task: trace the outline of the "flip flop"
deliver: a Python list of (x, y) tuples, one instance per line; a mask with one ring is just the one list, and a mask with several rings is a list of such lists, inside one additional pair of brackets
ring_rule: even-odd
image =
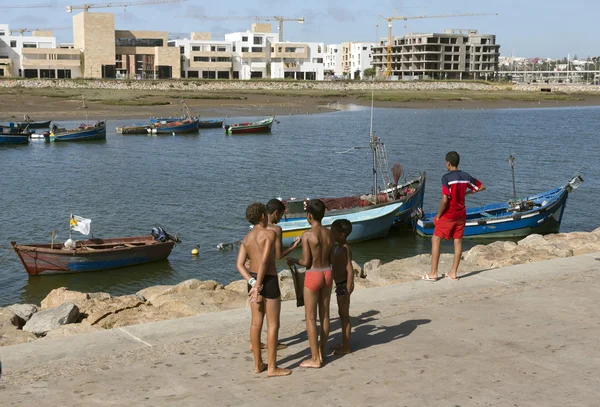
[(445, 277), (449, 279), (455, 281), (457, 281), (461, 278), (457, 277), (453, 278), (449, 276), (448, 272), (446, 275), (445, 273)]
[(437, 279), (430, 278), (427, 274), (423, 276), (422, 276), (421, 280), (426, 281), (433, 282), (435, 282), (439, 279), (435, 278)]

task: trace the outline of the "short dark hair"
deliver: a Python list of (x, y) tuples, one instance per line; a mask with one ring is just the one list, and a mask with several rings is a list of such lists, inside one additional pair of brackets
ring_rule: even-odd
[(350, 221), (346, 219), (337, 219), (332, 223), (331, 228), (336, 230), (337, 231), (341, 232), (347, 237), (351, 234), (352, 230), (352, 225)]
[(286, 209), (285, 205), (278, 199), (272, 199), (267, 203), (266, 208), (268, 214), (271, 214), (275, 212), (285, 213), (285, 209)]
[(264, 204), (256, 202), (249, 205), (246, 210), (246, 219), (253, 225), (257, 225), (261, 220), (262, 216), (267, 214), (266, 208)]
[(307, 213), (311, 214), (314, 219), (318, 221), (322, 220), (325, 214), (326, 208), (325, 204), (320, 200), (318, 199), (313, 199), (315, 200), (310, 200), (307, 205), (307, 210), (306, 208)]
[(454, 167), (458, 167), (458, 166), (460, 162), (460, 158), (459, 154), (455, 151), (451, 151), (446, 154), (445, 159), (448, 162)]

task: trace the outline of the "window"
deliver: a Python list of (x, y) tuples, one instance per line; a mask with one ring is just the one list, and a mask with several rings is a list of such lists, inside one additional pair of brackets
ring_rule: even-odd
[(203, 71), (202, 74), (202, 78), (205, 79), (216, 79), (216, 72), (214, 71)]
[(218, 58), (213, 58), (213, 62), (231, 62), (231, 58), (227, 57), (216, 57)]
[(194, 62), (210, 62), (210, 58), (208, 57), (199, 56), (195, 56), (194, 58)]
[(27, 78), (38, 78), (38, 70), (36, 69), (24, 69), (24, 77)]
[[(163, 47), (163, 39), (155, 39), (133, 38), (117, 38), (115, 42), (116, 46), (131, 47)], [(166, 75), (167, 73), (165, 70), (164, 74)]]
[(234, 71), (233, 74), (233, 79), (239, 79), (239, 71)]
[(449, 46), (446, 46), (445, 48), (445, 52), (452, 52), (453, 47)]
[(243, 36), (242, 38), (242, 42), (247, 42), (248, 41), (248, 37), (247, 36)]
[(0, 55), (0, 59), (8, 59), (8, 56), (6, 55)]
[(58, 69), (57, 72), (57, 78), (62, 79), (70, 79), (71, 77), (71, 70), (69, 69)]
[(365, 51), (367, 50), (367, 47), (363, 47), (362, 50)]
[(181, 46), (180, 49), (180, 54), (184, 54), (185, 52), (185, 47)]
[(242, 47), (242, 52), (245, 53), (243, 52), (247, 53), (249, 50), (249, 48), (247, 47)]
[(35, 43), (23, 43), (23, 48), (37, 48), (37, 44)]
[(278, 47), (278, 52), (282, 52), (282, 47)]
[(192, 51), (201, 51), (201, 47), (199, 46), (192, 46)]
[(13, 40), (10, 41), (10, 46), (11, 48), (15, 48), (17, 45), (17, 41)]
[(215, 52), (216, 50), (216, 46), (211, 46), (211, 52)]
[(254, 45), (262, 45), (263, 41), (262, 42), (263, 38), (261, 37), (254, 37), (253, 41)]
[(218, 79), (229, 79), (229, 71), (218, 71), (217, 76)]
[(236, 45), (233, 45), (232, 51), (235, 52), (236, 52)]
[(226, 47), (224, 46), (219, 46), (218, 48), (217, 46), (217, 51), (220, 52), (226, 52)]
[(252, 52), (255, 53), (259, 53), (263, 52), (263, 48), (261, 47), (252, 47)]
[(187, 73), (187, 77), (190, 78), (199, 78), (199, 74), (198, 71), (188, 71)]
[(0, 31), (0, 36), (4, 36), (5, 34), (5, 32), (4, 31)]
[(250, 74), (251, 79), (259, 79), (263, 77), (263, 75), (261, 71), (257, 71), (259, 72), (251, 72), (251, 76)]

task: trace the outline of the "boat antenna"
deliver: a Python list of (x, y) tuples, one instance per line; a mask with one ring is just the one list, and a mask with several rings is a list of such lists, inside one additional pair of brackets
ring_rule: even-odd
[[(377, 204), (377, 148), (377, 144), (373, 129), (374, 104), (375, 76), (373, 74), (371, 82), (372, 82), (371, 91), (371, 101), (370, 124), (370, 143), (373, 154), (373, 193), (375, 197), (375, 204)], [(378, 25), (376, 25), (376, 37), (378, 34)]]
[(515, 179), (514, 164), (515, 158), (513, 154), (511, 153), (510, 152), (509, 159), (510, 160), (508, 160), (511, 167), (512, 175), (512, 176), (513, 196), (516, 203), (517, 199), (516, 186)]

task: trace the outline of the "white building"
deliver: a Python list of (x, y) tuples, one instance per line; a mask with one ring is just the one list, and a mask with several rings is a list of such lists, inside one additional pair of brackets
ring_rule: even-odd
[(373, 58), (372, 57), (372, 50), (376, 43), (359, 43), (354, 42), (350, 43), (344, 43), (349, 47), (348, 70), (345, 72), (355, 79), (365, 79), (364, 70), (372, 67)]
[(273, 43), (277, 41), (278, 33), (272, 33), (270, 24), (255, 24), (252, 24), (252, 30), (247, 32), (238, 32), (225, 35), (225, 40), (232, 44), (232, 53), (233, 79), (248, 79), (271, 78), (271, 67), (269, 62), (270, 52)]
[(181, 39), (169, 41), (169, 46), (176, 46), (180, 48), (181, 60), (181, 78), (223, 79), (230, 79), (234, 77), (233, 64), (233, 45), (231, 41), (225, 41), (211, 40), (211, 33), (191, 33), (191, 39)]
[(271, 79), (324, 80), (324, 65), (325, 47), (323, 43), (283, 42), (277, 42), (272, 44), (270, 57), (271, 73)]
[(72, 47), (57, 47), (56, 38), (48, 31), (38, 32), (34, 31), (31, 35), (12, 35), (8, 24), (0, 24), (0, 77), (52, 78), (76, 78), (81, 75), (80, 64), (80, 51), (72, 49)]
[(341, 44), (330, 44), (325, 47), (324, 67), (325, 77), (331, 77), (333, 76), (338, 77), (342, 77), (344, 74), (342, 66), (342, 59)]

